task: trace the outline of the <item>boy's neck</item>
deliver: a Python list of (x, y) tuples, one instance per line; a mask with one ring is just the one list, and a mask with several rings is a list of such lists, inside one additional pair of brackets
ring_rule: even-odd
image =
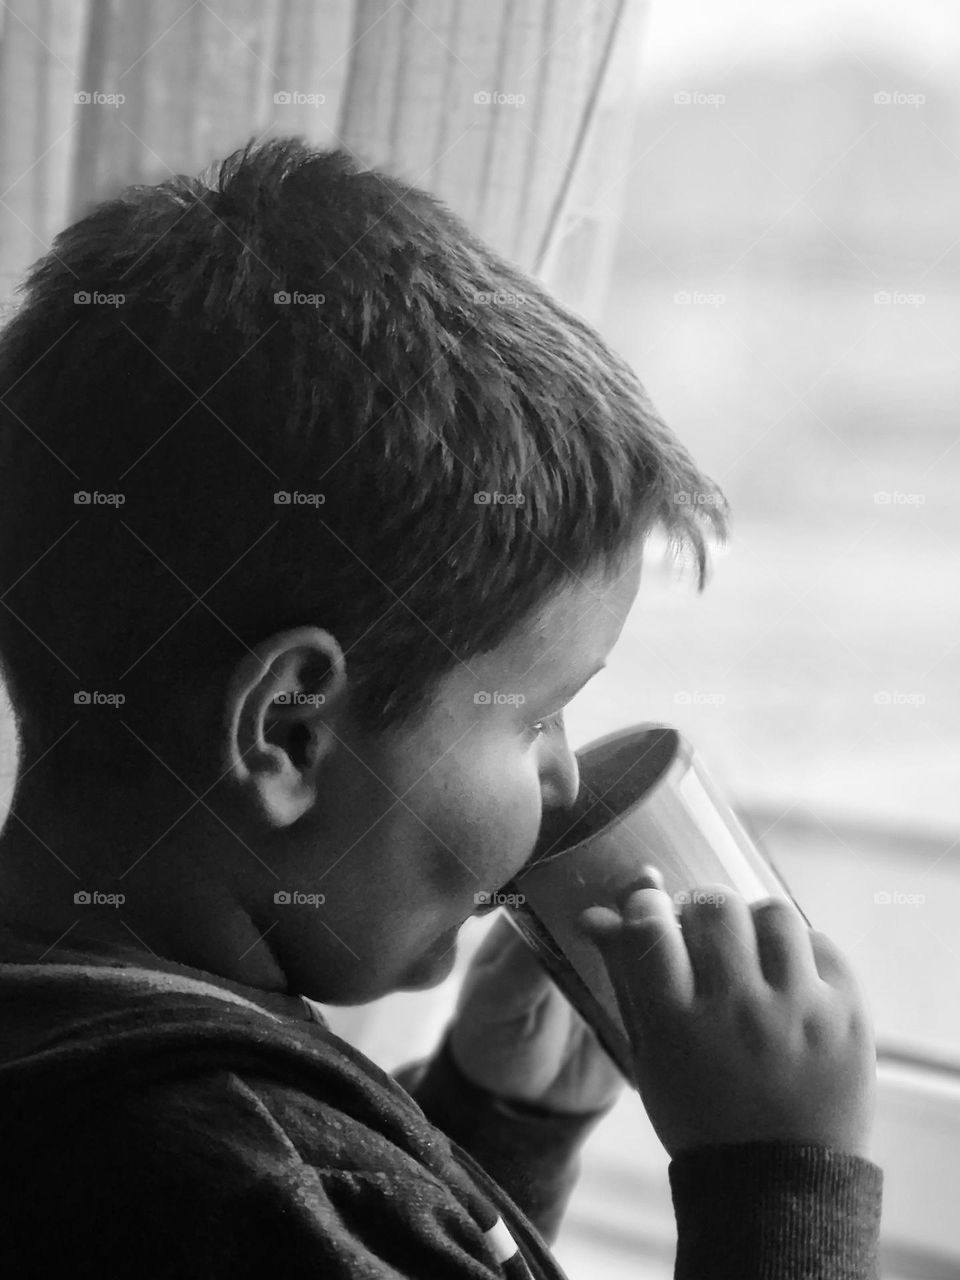
[[(180, 793), (177, 807), (158, 803), (149, 789), (136, 793), (118, 788), (81, 797), (35, 785), (17, 795), (0, 837), (0, 925), (41, 947), (37, 954), (60, 943), (73, 948), (89, 946), (141, 952), (148, 966), (152, 956), (211, 974), (249, 989), (287, 995), (287, 980), (261, 933), (234, 893), (225, 866), (223, 826)], [(77, 893), (105, 895), (98, 901), (74, 900)]]

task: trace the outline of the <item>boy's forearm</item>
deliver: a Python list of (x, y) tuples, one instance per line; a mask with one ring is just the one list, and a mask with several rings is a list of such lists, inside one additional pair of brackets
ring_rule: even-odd
[[(877, 1280), (883, 1173), (876, 1164), (826, 1148), (784, 1143), (745, 1143), (704, 1148), (674, 1158), (669, 1173), (678, 1227), (677, 1280), (698, 1280), (707, 1272), (717, 1280), (742, 1280), (761, 1275), (791, 1280), (814, 1274), (821, 1280)], [(579, 1170), (579, 1152), (585, 1138), (602, 1116), (572, 1117), (512, 1107), (470, 1083), (457, 1068), (445, 1039), (433, 1058), (405, 1068), (396, 1075), (420, 1105), (430, 1121), (471, 1154), (504, 1189), (551, 1244), (555, 1239)]]
[(605, 1112), (581, 1116), (571, 1116), (508, 1103), (469, 1082), (456, 1065), (446, 1038), (431, 1059), (402, 1068), (395, 1076), (421, 1106), (429, 1121), (470, 1154), (507, 1193), (550, 1244), (555, 1238), (579, 1172), (578, 1154), (586, 1137)]

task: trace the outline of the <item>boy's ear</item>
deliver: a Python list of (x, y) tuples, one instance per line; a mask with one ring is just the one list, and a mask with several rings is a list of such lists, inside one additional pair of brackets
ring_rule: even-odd
[(317, 794), (319, 770), (337, 741), (332, 725), (342, 718), (346, 697), (346, 668), (341, 646), (330, 633), (318, 627), (301, 627), (278, 633), (254, 646), (235, 667), (227, 687), (223, 773), (225, 781), (248, 792), (261, 816), (273, 827), (288, 827), (312, 806)]

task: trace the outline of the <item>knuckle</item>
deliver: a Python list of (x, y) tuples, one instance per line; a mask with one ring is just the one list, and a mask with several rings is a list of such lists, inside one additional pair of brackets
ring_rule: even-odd
[(768, 1052), (776, 1043), (776, 1038), (772, 1031), (769, 1014), (763, 1003), (751, 993), (741, 993), (733, 1003), (733, 1023), (740, 1041), (752, 1055), (759, 1056)]
[(834, 1037), (836, 1026), (835, 1020), (825, 1011), (818, 1010), (806, 1014), (802, 1021), (802, 1028), (804, 1040), (807, 1047), (813, 1049), (824, 1049)]
[(855, 1003), (849, 1012), (847, 1023), (847, 1034), (851, 1041), (857, 1044), (869, 1047), (873, 1046), (875, 1039), (875, 1031), (872, 1019), (866, 1007), (861, 1003)]

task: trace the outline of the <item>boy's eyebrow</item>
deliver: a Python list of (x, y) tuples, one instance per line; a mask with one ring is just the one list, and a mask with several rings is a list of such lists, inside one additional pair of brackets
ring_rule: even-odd
[(607, 666), (607, 661), (603, 660), (598, 663), (585, 677), (578, 682), (569, 682), (558, 690), (552, 699), (557, 702), (570, 700), (597, 674)]

